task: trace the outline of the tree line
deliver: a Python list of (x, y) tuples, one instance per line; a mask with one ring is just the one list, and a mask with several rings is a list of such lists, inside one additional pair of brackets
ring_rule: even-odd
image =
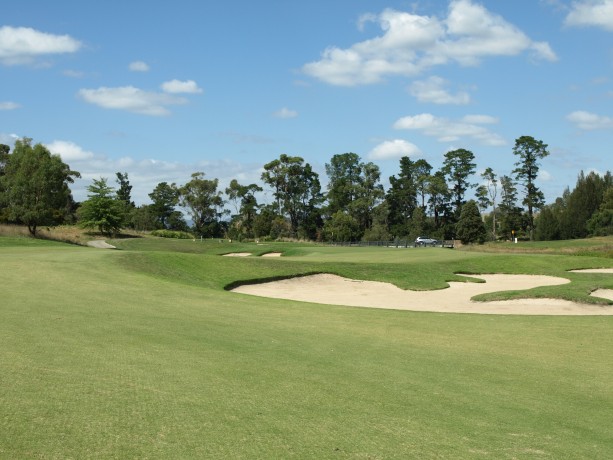
[[(80, 203), (74, 201), (69, 185), (80, 175), (40, 143), (34, 145), (29, 137), (17, 140), (12, 151), (7, 145), (0, 144), (0, 221), (26, 225), (33, 236), (39, 227), (71, 222), (112, 236), (125, 228), (141, 231), (166, 230), (190, 233), (198, 237), (224, 237), (238, 240), (294, 238), (321, 241), (393, 240), (427, 235), (439, 239), (459, 239), (467, 243), (518, 237), (534, 239), (576, 238), (591, 235), (612, 233), (613, 193), (611, 174), (581, 173), (576, 188), (549, 205), (545, 205), (544, 195), (536, 185), (541, 160), (548, 156), (547, 144), (530, 136), (516, 138), (512, 153), (516, 160), (511, 174), (499, 176), (490, 166), (482, 170), (480, 184), (471, 182), (477, 170), (474, 153), (466, 149), (451, 150), (445, 154), (441, 168), (436, 170), (424, 159), (400, 158), (398, 173), (389, 178), (389, 189), (383, 189), (380, 167), (352, 152), (334, 155), (324, 167), (329, 183), (323, 191), (318, 174), (302, 157), (283, 154), (264, 165), (260, 184), (241, 184), (235, 179), (222, 191), (217, 179), (208, 179), (204, 172), (195, 172), (185, 184), (161, 182), (148, 194), (152, 203), (138, 206), (132, 201), (128, 172), (117, 172), (114, 185), (105, 178), (94, 179), (87, 189), (87, 199)], [(258, 199), (265, 188), (273, 193), (271, 203), (260, 203)]]

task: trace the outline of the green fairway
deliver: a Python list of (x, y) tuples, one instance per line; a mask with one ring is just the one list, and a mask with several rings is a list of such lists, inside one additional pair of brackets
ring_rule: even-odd
[[(613, 289), (613, 275), (566, 273), (570, 268), (613, 267), (608, 257), (541, 254), (499, 254), (438, 249), (334, 248), (306, 244), (272, 243), (263, 245), (137, 238), (112, 242), (121, 250), (101, 250), (21, 238), (0, 238), (2, 297), (0, 304), (0, 458), (591, 458), (613, 458), (613, 435), (609, 427), (613, 410), (613, 317), (537, 317), (426, 313), (331, 306), (251, 297), (225, 291), (232, 283), (324, 272), (360, 279), (390, 281), (404, 288), (421, 289), (444, 288), (449, 280), (460, 279), (455, 273), (533, 273), (567, 277), (572, 283), (517, 293), (492, 294), (492, 299), (530, 295), (599, 302), (587, 294), (598, 287)], [(283, 258), (261, 258), (259, 254), (281, 250)], [(251, 257), (220, 257), (228, 252), (251, 252)]]

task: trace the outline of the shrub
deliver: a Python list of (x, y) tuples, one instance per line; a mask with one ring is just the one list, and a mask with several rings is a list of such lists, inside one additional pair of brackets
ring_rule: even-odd
[(186, 239), (193, 239), (194, 237), (193, 235), (187, 232), (182, 231), (168, 230), (162, 229), (151, 232), (151, 235), (159, 237), (167, 238)]

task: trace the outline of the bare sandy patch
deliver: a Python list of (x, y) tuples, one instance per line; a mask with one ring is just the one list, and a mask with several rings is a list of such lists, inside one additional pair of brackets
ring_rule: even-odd
[(491, 274), (487, 275), (470, 275), (471, 277), (483, 279), (486, 283), (456, 282), (449, 282), (449, 288), (440, 290), (426, 291), (413, 291), (401, 289), (389, 283), (370, 281), (353, 280), (330, 274), (320, 274), (259, 284), (243, 285), (232, 290), (236, 292), (258, 296), (325, 304), (402, 310), (455, 313), (506, 314), (537, 315), (613, 315), (613, 306), (599, 306), (554, 299), (521, 299), (508, 301), (476, 302), (469, 300), (478, 294), (511, 290), (523, 290), (541, 286), (558, 285), (568, 283), (568, 279), (548, 276)]
[(92, 240), (87, 242), (87, 245), (91, 247), (102, 249), (116, 249), (116, 247), (107, 243), (106, 241), (102, 240)]
[(253, 253), (245, 252), (240, 252), (236, 253), (228, 253), (223, 255), (223, 256), (228, 257), (245, 257), (253, 255), (251, 254)]
[(262, 254), (261, 258), (262, 257), (279, 257), (283, 254), (279, 252), (270, 252), (268, 253)]
[(570, 270), (570, 272), (577, 273), (602, 273), (613, 274), (613, 268), (602, 268), (598, 269), (588, 269)]

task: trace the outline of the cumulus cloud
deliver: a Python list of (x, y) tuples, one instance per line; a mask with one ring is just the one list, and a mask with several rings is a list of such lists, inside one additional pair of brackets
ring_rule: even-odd
[(386, 160), (400, 158), (406, 156), (415, 156), (421, 154), (421, 150), (415, 145), (405, 140), (399, 139), (385, 141), (374, 147), (368, 154), (368, 158), (372, 160)]
[(89, 103), (108, 109), (113, 109), (124, 110), (135, 113), (153, 116), (163, 116), (171, 114), (167, 106), (187, 104), (187, 99), (164, 93), (148, 92), (132, 86), (126, 86), (124, 87), (101, 87), (97, 89), (81, 89), (78, 93), (79, 97)]
[(128, 67), (130, 71), (137, 72), (148, 72), (150, 69), (149, 65), (143, 61), (134, 61), (130, 63)]
[(46, 145), (47, 149), (53, 154), (58, 154), (65, 163), (76, 161), (88, 160), (94, 158), (94, 153), (83, 149), (83, 148), (73, 142), (60, 140), (56, 140)]
[(366, 15), (360, 19), (358, 27), (362, 28), (365, 22), (374, 21), (381, 27), (382, 35), (357, 43), (346, 49), (333, 46), (324, 50), (320, 60), (305, 64), (302, 69), (305, 73), (330, 84), (349, 86), (377, 83), (390, 75), (415, 76), (427, 69), (452, 62), (467, 66), (478, 65), (483, 58), (490, 56), (512, 56), (527, 52), (540, 59), (555, 61), (557, 57), (547, 42), (534, 42), (523, 32), (500, 16), (492, 13), (484, 7), (469, 0), (452, 0), (449, 5), (447, 17), (442, 19), (432, 16), (423, 16), (388, 8), (378, 15)]
[(13, 102), (7, 101), (5, 102), (0, 102), (0, 110), (5, 110), (5, 111), (18, 109), (18, 108), (22, 107), (18, 104)]
[(73, 53), (79, 50), (83, 46), (79, 41), (67, 35), (57, 35), (41, 32), (31, 28), (4, 26), (0, 28), (0, 63), (7, 65), (11, 65), (28, 64), (33, 62), (39, 57), (52, 54)]
[(401, 118), (394, 123), (393, 128), (401, 130), (412, 130), (421, 132), (427, 136), (434, 137), (441, 142), (455, 142), (463, 138), (469, 138), (475, 140), (484, 145), (495, 146), (499, 146), (506, 145), (506, 141), (499, 135), (492, 132), (483, 125), (487, 125), (494, 124), (498, 122), (497, 118), (485, 115), (468, 115), (458, 120), (453, 120), (441, 117), (437, 117), (428, 113), (424, 113), (413, 116), (408, 116)]
[(199, 88), (196, 82), (192, 80), (182, 81), (175, 79), (165, 82), (160, 86), (164, 92), (173, 94), (186, 93), (191, 94), (202, 93), (203, 89)]
[(417, 98), (419, 102), (432, 103), (442, 105), (465, 105), (470, 103), (470, 95), (464, 91), (459, 92), (455, 94), (451, 94), (447, 89), (448, 81), (438, 76), (433, 76), (428, 79), (414, 82), (410, 85), (409, 90), (410, 94)]
[(284, 107), (273, 113), (273, 117), (284, 119), (296, 118), (298, 116), (298, 112), (294, 110), (289, 109), (285, 107)]
[(585, 111), (575, 111), (566, 116), (567, 120), (576, 125), (580, 129), (584, 130), (611, 129), (613, 128), (613, 118), (599, 115)]
[(613, 0), (581, 0), (572, 2), (570, 11), (565, 20), (565, 24), (571, 26), (594, 26), (603, 28), (609, 31), (613, 31)]

